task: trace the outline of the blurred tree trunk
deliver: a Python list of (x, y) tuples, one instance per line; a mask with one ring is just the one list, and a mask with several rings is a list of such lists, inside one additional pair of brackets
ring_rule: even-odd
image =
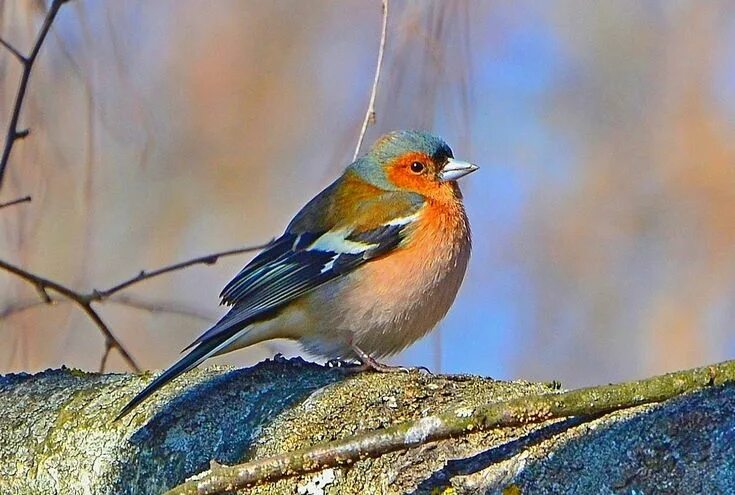
[[(0, 493), (7, 494), (138, 494), (159, 493), (208, 468), (211, 459), (226, 464), (287, 451), (416, 418), (453, 407), (475, 405), (553, 391), (548, 384), (497, 381), (476, 377), (427, 376), (416, 373), (350, 375), (296, 359), (264, 362), (252, 368), (236, 370), (221, 368), (194, 371), (181, 378), (120, 422), (111, 422), (119, 410), (151, 377), (116, 374), (100, 375), (66, 369), (49, 371), (35, 375), (10, 375), (0, 378)], [(735, 386), (714, 387), (658, 405), (624, 410), (592, 420), (570, 419), (474, 434), (360, 462), (348, 469), (339, 468), (256, 487), (247, 493), (443, 493), (451, 487), (460, 493), (735, 493)]]

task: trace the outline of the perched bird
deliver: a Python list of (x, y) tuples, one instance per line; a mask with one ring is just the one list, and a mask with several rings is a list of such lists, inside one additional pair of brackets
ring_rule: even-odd
[(478, 169), (475, 165), (454, 159), (452, 151), (443, 140), (425, 132), (400, 130), (381, 137), (366, 154), (347, 167), (341, 176), (313, 199), (291, 221), (284, 234), (248, 263), (221, 292), (222, 303), (231, 306), (230, 311), (186, 349), (188, 353), (157, 377), (124, 407), (117, 419), (125, 415), (162, 386), (208, 358), (269, 339), (284, 338), (298, 340), (308, 352), (334, 359), (359, 359), (363, 368), (384, 371), (392, 369), (374, 359), (396, 353), (428, 333), (449, 310), (464, 276), (470, 254), (470, 229), (456, 180)]

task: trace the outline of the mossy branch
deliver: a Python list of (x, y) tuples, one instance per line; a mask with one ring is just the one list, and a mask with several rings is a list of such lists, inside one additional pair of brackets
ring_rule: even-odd
[(536, 395), (483, 405), (473, 409), (460, 408), (356, 436), (319, 445), (234, 466), (212, 465), (210, 470), (169, 491), (166, 495), (214, 495), (252, 486), (262, 482), (276, 480), (333, 467), (349, 465), (363, 458), (375, 458), (390, 452), (408, 449), (436, 441), (465, 435), (469, 433), (503, 427), (543, 422), (551, 419), (571, 417), (591, 417), (621, 409), (664, 401), (695, 390), (735, 380), (735, 361), (727, 361), (719, 364), (672, 373), (637, 381), (585, 388), (567, 392)]

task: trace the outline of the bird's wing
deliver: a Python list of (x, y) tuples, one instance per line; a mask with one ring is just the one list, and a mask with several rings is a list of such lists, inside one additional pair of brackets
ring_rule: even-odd
[[(369, 223), (367, 213), (350, 225), (338, 224), (325, 231), (290, 229), (270, 247), (256, 257), (227, 284), (221, 294), (223, 304), (232, 306), (230, 312), (212, 328), (197, 339), (192, 346), (225, 332), (230, 333), (233, 328), (241, 328), (248, 323), (274, 311), (291, 301), (332, 280), (345, 275), (371, 260), (386, 254), (399, 247), (417, 219), (420, 205), (414, 204), (399, 216), (391, 215), (376, 222), (374, 211)], [(362, 205), (363, 212), (369, 210), (371, 205)]]
[(209, 357), (221, 351), (240, 336), (249, 324), (272, 313), (297, 298), (336, 278), (341, 277), (373, 259), (387, 254), (396, 249), (416, 225), (424, 202), (422, 197), (411, 193), (381, 191), (378, 195), (359, 184), (350, 189), (355, 195), (346, 202), (346, 194), (339, 190), (341, 183), (337, 181), (318, 195), (304, 207), (289, 225), (285, 233), (246, 265), (222, 291), (222, 302), (233, 307), (226, 315), (185, 349), (190, 351), (150, 383), (124, 407), (116, 419), (123, 417), (157, 390), (178, 376), (190, 370)]
[(121, 418), (161, 387), (228, 346), (252, 322), (277, 310), (289, 302), (334, 279), (345, 275), (368, 261), (389, 253), (400, 246), (417, 221), (423, 201), (397, 193), (388, 193), (396, 196), (375, 198), (359, 203), (347, 216), (351, 222), (335, 222), (330, 229), (324, 230), (324, 215), (314, 215), (312, 221), (306, 208), (319, 208), (321, 203), (312, 201), (302, 210), (283, 235), (257, 256), (225, 287), (221, 294), (223, 303), (233, 306), (230, 312), (186, 348), (191, 350), (149, 384), (124, 407), (117, 417)]

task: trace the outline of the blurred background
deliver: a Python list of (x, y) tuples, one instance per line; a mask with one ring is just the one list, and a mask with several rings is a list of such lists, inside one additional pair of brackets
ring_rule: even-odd
[[(377, 100), (377, 123), (367, 131), (366, 146), (386, 130), (423, 127), (445, 137), (458, 156), (483, 167), (462, 183), (474, 235), (473, 259), (457, 302), (437, 331), (392, 360), (401, 364), (428, 366), (436, 371), (476, 373), (501, 378), (558, 379), (567, 387), (628, 379), (735, 357), (735, 4), (726, 1), (510, 2), (391, 0), (385, 63)], [(368, 100), (375, 66), (381, 22), (380, 1), (290, 1), (74, 0), (63, 7), (37, 61), (20, 123), (33, 133), (15, 145), (0, 202), (31, 193), (34, 202), (0, 210), (0, 258), (80, 290), (108, 287), (139, 272), (221, 250), (267, 241), (280, 233), (296, 211), (349, 164)], [(225, 309), (218, 307), (218, 292), (252, 255), (244, 255), (194, 267), (136, 285), (99, 307), (101, 315), (143, 368), (163, 368)], [(70, 303), (42, 305), (34, 288), (0, 271), (0, 372), (35, 371), (60, 365), (96, 370), (105, 346), (99, 330)], [(47, 8), (42, 0), (0, 2), (0, 35), (24, 51), (29, 50)], [(20, 64), (4, 49), (0, 53), (0, 112), (4, 134), (20, 74)], [(298, 354), (298, 346), (278, 341), (213, 360), (241, 367), (278, 353)], [(113, 351), (107, 369), (126, 371), (125, 362)]]

